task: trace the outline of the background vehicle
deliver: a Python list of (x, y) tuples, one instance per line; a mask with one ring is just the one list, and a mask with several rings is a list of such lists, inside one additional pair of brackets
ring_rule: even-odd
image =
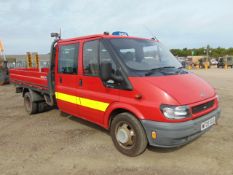
[(25, 107), (26, 111), (31, 114), (43, 111), (49, 106), (57, 105), (61, 111), (97, 124), (109, 130), (115, 147), (122, 153), (129, 156), (136, 156), (142, 153), (146, 148), (148, 144), (160, 147), (176, 147), (187, 143), (204, 133), (213, 125), (214, 125), (220, 114), (220, 110), (218, 106), (218, 99), (215, 91), (209, 84), (195, 75), (183, 69), (181, 65), (173, 55), (158, 40), (133, 37), (125, 35), (117, 36), (106, 34), (87, 36), (69, 39), (60, 39), (59, 34), (51, 34), (57, 38), (52, 44), (51, 51), (50, 68), (42, 68), (41, 70), (34, 68), (10, 69), (10, 76), (11, 82), (16, 84), (16, 91), (23, 94)]
[(218, 61), (214, 58), (213, 58), (210, 60), (212, 66), (213, 65), (217, 65), (218, 63)]
[(2, 61), (4, 62), (0, 62), (0, 85), (8, 84), (9, 82), (9, 73), (7, 65), (7, 61)]
[(204, 58), (200, 58), (199, 61), (199, 68), (205, 68), (206, 65), (208, 69), (209, 67), (210, 69), (211, 64), (208, 57), (202, 57)]
[(8, 75), (9, 71), (8, 73), (7, 61), (4, 53), (4, 46), (1, 40), (0, 41), (0, 85), (6, 84), (9, 83)]
[(233, 68), (233, 56), (227, 56), (219, 58), (219, 59), (217, 66), (219, 68), (224, 68), (225, 66)]

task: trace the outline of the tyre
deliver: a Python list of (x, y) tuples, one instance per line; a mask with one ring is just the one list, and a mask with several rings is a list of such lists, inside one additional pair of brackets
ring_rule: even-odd
[(113, 142), (116, 148), (123, 154), (133, 157), (138, 155), (144, 152), (146, 148), (148, 143), (147, 139), (146, 134), (141, 124), (132, 114), (125, 112), (126, 113), (121, 113), (115, 116), (112, 121), (110, 131)]
[(40, 113), (48, 111), (52, 109), (52, 107), (48, 105), (45, 101), (41, 101), (43, 102), (38, 102), (37, 105), (37, 112)]
[(31, 96), (29, 92), (26, 92), (24, 96), (24, 103), (25, 109), (30, 115), (33, 114), (37, 113), (38, 109), (36, 108), (38, 108), (37, 103), (33, 102), (32, 103), (32, 99)]

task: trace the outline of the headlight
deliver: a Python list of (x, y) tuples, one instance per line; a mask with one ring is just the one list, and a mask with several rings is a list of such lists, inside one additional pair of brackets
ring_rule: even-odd
[(161, 105), (160, 108), (165, 117), (169, 119), (181, 119), (185, 118), (190, 117), (190, 110), (188, 106), (177, 106), (165, 105)]

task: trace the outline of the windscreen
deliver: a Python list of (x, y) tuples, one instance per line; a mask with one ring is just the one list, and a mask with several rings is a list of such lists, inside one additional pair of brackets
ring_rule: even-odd
[(116, 39), (110, 39), (110, 41), (113, 47), (116, 51), (120, 58), (128, 68), (133, 70), (136, 71), (147, 71), (153, 69), (165, 67), (171, 67), (178, 68), (182, 66), (176, 58), (172, 55), (168, 49), (167, 49), (159, 42), (151, 40), (136, 39), (122, 38), (118, 38)]

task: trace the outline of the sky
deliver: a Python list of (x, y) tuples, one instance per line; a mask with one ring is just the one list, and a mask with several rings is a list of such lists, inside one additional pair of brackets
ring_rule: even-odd
[(28, 51), (43, 53), (48, 53), (53, 39), (49, 36), (51, 32), (58, 32), (61, 27), (62, 34), (62, 38), (68, 38), (100, 33), (107, 31), (111, 33), (115, 31), (124, 31), (133, 36), (150, 38), (155, 36), (164, 44), (169, 48), (195, 48), (204, 47), (208, 44), (212, 47), (233, 47), (233, 0), (140, 0), (49, 0), (0, 0), (0, 40), (2, 40), (5, 46), (5, 54), (23, 54)]

